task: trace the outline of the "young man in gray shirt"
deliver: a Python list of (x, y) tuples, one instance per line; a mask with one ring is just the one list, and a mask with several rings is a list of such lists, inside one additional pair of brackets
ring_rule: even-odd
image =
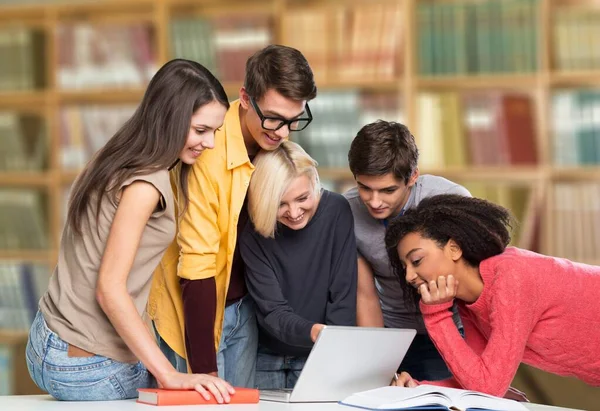
[[(451, 377), (448, 369), (427, 333), (418, 305), (405, 301), (400, 284), (404, 279), (395, 277), (391, 270), (385, 246), (385, 233), (388, 220), (400, 215), (407, 209), (415, 206), (424, 198), (441, 194), (457, 194), (470, 196), (470, 192), (461, 186), (441, 177), (429, 175), (420, 176), (418, 166), (418, 151), (414, 138), (406, 126), (398, 123), (380, 120), (363, 127), (352, 142), (348, 157), (350, 168), (358, 185), (344, 194), (350, 204), (354, 219), (358, 253), (357, 324), (361, 326), (417, 329), (417, 334), (398, 371), (406, 371), (417, 380), (439, 380)], [(460, 320), (455, 309), (455, 323), (461, 328)]]

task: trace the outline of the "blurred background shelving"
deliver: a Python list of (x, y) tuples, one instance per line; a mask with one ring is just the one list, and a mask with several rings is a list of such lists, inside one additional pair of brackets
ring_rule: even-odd
[[(327, 187), (342, 192), (354, 181), (347, 167), (347, 148), (360, 126), (380, 118), (406, 123), (414, 133), (421, 151), (420, 172), (444, 176), (465, 185), (473, 194), (508, 206), (518, 218), (513, 245), (593, 264), (600, 264), (600, 5), (594, 0), (321, 0), (118, 0), (54, 2), (33, 1), (18, 5), (0, 0), (0, 265), (0, 394), (34, 392), (22, 360), (27, 328), (37, 301), (54, 266), (70, 187), (80, 169), (130, 115), (142, 97), (147, 82), (159, 66), (171, 58), (182, 57), (201, 62), (219, 76), (231, 100), (237, 98), (247, 57), (269, 43), (282, 43), (302, 50), (315, 72), (320, 95), (311, 104), (315, 120), (305, 131), (292, 136), (319, 161), (322, 180)], [(537, 401), (594, 410), (600, 392), (568, 378), (553, 377), (522, 366), (515, 383)]]

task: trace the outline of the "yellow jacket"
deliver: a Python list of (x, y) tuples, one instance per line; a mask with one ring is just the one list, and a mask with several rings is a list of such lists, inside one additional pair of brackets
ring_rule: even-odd
[(159, 334), (176, 353), (185, 358), (183, 303), (179, 283), (179, 277), (192, 280), (215, 277), (217, 292), (217, 307), (214, 333), (216, 351), (220, 342), (225, 305), (237, 235), (237, 223), (254, 167), (249, 159), (243, 139), (239, 117), (239, 100), (235, 100), (231, 105), (226, 115), (223, 127), (215, 133), (215, 148), (203, 152), (192, 168), (189, 177), (188, 187), (190, 200), (186, 211), (180, 219), (177, 236), (166, 252), (161, 262), (155, 271), (147, 309), (150, 318), (154, 321)]

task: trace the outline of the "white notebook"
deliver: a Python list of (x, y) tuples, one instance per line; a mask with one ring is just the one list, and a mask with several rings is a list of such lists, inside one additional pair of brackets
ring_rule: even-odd
[(396, 387), (390, 386), (356, 393), (342, 400), (339, 404), (373, 410), (417, 410), (421, 408), (447, 410), (453, 409), (464, 410), (474, 409), (481, 410), (506, 411), (527, 411), (526, 407), (517, 401), (501, 398), (478, 392), (427, 385), (421, 385), (415, 388)]

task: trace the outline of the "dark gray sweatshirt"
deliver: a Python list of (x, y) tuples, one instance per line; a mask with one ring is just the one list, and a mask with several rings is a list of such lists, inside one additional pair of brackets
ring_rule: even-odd
[(241, 253), (246, 266), (246, 280), (249, 292), (256, 303), (261, 345), (281, 355), (307, 356), (313, 346), (309, 333), (315, 323), (352, 326), (356, 324), (357, 253), (352, 212), (347, 201), (342, 195), (324, 190), (316, 212), (305, 228), (297, 231), (278, 223), (275, 239), (263, 237), (255, 231), (251, 222), (247, 224), (241, 238)]

